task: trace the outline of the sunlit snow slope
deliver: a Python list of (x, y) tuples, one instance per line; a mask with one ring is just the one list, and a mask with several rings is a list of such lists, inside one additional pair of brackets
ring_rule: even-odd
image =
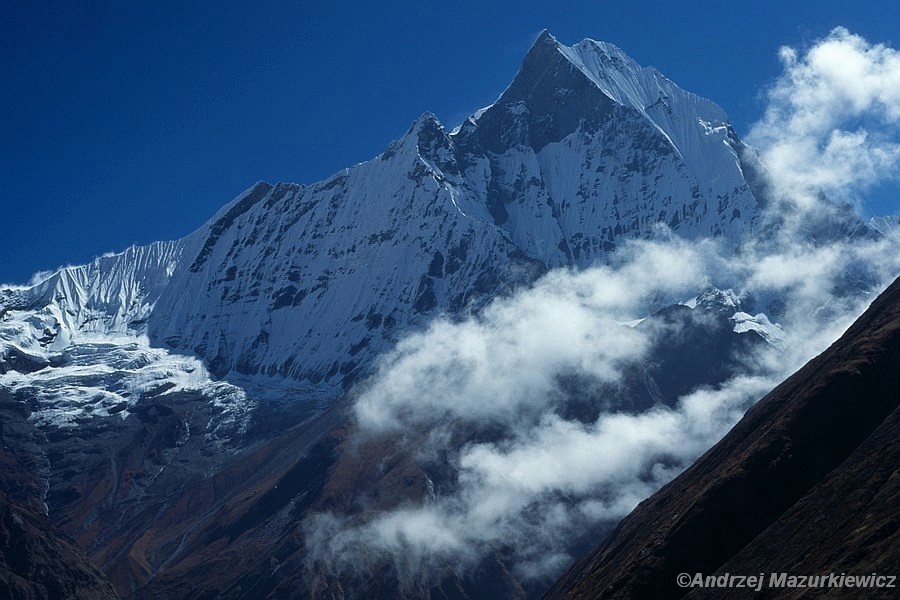
[[(407, 331), (439, 313), (460, 313), (558, 266), (585, 266), (602, 260), (626, 239), (654, 237), (661, 226), (687, 238), (716, 237), (735, 248), (759, 227), (760, 203), (744, 174), (755, 160), (729, 127), (723, 110), (713, 103), (682, 90), (655, 70), (641, 67), (613, 45), (587, 40), (567, 48), (544, 32), (529, 51), (517, 76), (494, 104), (477, 112), (451, 133), (427, 112), (379, 156), (312, 185), (258, 183), (237, 197), (197, 231), (181, 240), (151, 244), (60, 271), (32, 287), (0, 290), (0, 351), (2, 370), (24, 372), (83, 364), (81, 345), (138, 345), (149, 363), (170, 365), (158, 371), (178, 385), (195, 377), (259, 377), (303, 383), (314, 397), (327, 398), (369, 369), (373, 359)], [(113, 397), (97, 404), (100, 411), (120, 405)], [(171, 358), (170, 352), (197, 358)], [(17, 378), (6, 385), (26, 385)]]

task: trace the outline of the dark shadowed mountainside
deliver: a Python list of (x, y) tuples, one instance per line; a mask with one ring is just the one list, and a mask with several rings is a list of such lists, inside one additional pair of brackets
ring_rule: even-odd
[(11, 439), (22, 433), (8, 418), (0, 423), (0, 600), (51, 600), (55, 599), (102, 600), (119, 598), (101, 572), (91, 564), (74, 542), (56, 527), (44, 513), (41, 484), (33, 472), (39, 466), (26, 464), (29, 457), (11, 449)]
[[(900, 280), (895, 281), (837, 342), (757, 403), (733, 430), (689, 469), (635, 509), (598, 548), (577, 562), (545, 598), (721, 598), (722, 589), (679, 589), (675, 580), (679, 573), (712, 575), (787, 572), (792, 575), (845, 574), (852, 575), (896, 575), (900, 559), (900, 441)], [(729, 597), (864, 597), (896, 597), (896, 589), (765, 589), (760, 593), (729, 589)]]

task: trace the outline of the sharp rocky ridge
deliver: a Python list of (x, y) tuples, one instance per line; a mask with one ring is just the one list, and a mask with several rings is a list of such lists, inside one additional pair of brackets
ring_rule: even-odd
[(720, 106), (681, 89), (654, 69), (641, 67), (614, 45), (588, 40), (568, 48), (544, 31), (531, 48), (515, 78), (494, 104), (473, 114), (451, 133), (427, 112), (380, 155), (313, 185), (257, 183), (219, 211), (209, 222), (184, 239), (139, 247), (77, 267), (64, 268), (31, 288), (0, 291), (4, 312), (28, 310), (30, 322), (4, 331), (5, 354), (41, 365), (53, 352), (86, 335), (146, 336), (152, 345), (198, 356), (215, 376), (267, 376), (305, 382), (326, 397), (365, 371), (374, 356), (393, 345), (399, 335), (437, 312), (454, 313), (535, 278), (548, 269), (565, 265), (582, 267), (602, 260), (625, 240), (652, 237), (660, 224), (687, 238), (718, 237), (735, 247), (758, 228), (762, 199), (745, 172), (755, 169), (753, 153), (735, 136)]

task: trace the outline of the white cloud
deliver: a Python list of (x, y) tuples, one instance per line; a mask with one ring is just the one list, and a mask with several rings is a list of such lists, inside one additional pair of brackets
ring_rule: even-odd
[(563, 271), (550, 273), (525, 293), (492, 304), (478, 316), (460, 323), (438, 319), (426, 331), (406, 338), (383, 360), (375, 378), (356, 403), (356, 414), (364, 429), (383, 430), (459, 417), (477, 421), (514, 421), (544, 408), (557, 386), (556, 376), (572, 369), (605, 381), (615, 381), (619, 376), (618, 364), (638, 357), (646, 345), (643, 334), (618, 324), (643, 315), (648, 303), (670, 302), (696, 291), (707, 281), (703, 268), (705, 243), (694, 247), (680, 240), (634, 245), (626, 263), (624, 252), (619, 267), (599, 267), (578, 273)]
[(761, 156), (768, 168), (779, 199), (795, 203), (803, 210), (815, 209), (820, 193), (840, 201), (856, 202), (863, 192), (882, 181), (898, 178), (900, 162), (900, 52), (881, 44), (872, 44), (840, 27), (813, 45), (804, 53), (785, 47), (779, 50), (784, 72), (768, 91), (769, 105), (762, 119), (752, 129), (748, 141), (763, 150)]
[[(550, 273), (528, 290), (493, 303), (480, 315), (461, 322), (442, 320), (401, 343), (357, 399), (356, 410), (361, 437), (409, 433), (422, 444), (409, 450), (425, 463), (441, 452), (449, 457), (458, 479), (435, 498), (368, 515), (362, 522), (345, 520), (328, 535), (316, 534), (320, 562), (356, 569), (367, 560), (391, 560), (408, 585), (428, 579), (442, 567), (464, 571), (501, 546), (510, 552), (517, 575), (525, 579), (553, 577), (572, 559), (566, 553), (572, 538), (597, 525), (614, 522), (675, 475), (728, 431), (752, 403), (834, 340), (863, 308), (866, 299), (842, 299), (834, 294), (835, 285), (853, 262), (900, 256), (896, 242), (790, 248), (783, 254), (754, 255), (752, 249), (736, 262), (707, 242), (694, 246), (678, 239), (664, 242), (637, 242), (617, 257), (617, 266)], [(708, 283), (741, 282), (756, 295), (786, 298), (784, 345), (742, 358), (750, 373), (734, 377), (718, 387), (693, 390), (671, 408), (660, 407), (641, 413), (606, 412), (588, 424), (565, 418), (559, 409), (565, 397), (558, 376), (573, 373), (612, 382), (621, 377), (624, 363), (641, 360), (657, 331), (653, 328), (629, 328), (620, 323), (645, 314), (657, 299), (685, 298)], [(494, 440), (459, 444), (452, 433), (463, 425), (500, 425)], [(900, 272), (897, 258), (886, 262), (886, 274)]]

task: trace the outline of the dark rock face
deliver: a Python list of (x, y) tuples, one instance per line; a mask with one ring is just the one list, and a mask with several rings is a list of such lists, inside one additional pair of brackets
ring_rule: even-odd
[(692, 309), (683, 305), (674, 305), (661, 310), (640, 324), (641, 329), (655, 329), (654, 346), (648, 360), (631, 370), (636, 376), (639, 371), (647, 382), (632, 393), (634, 408), (645, 409), (655, 403), (674, 407), (679, 397), (699, 387), (720, 385), (730, 377), (744, 372), (747, 366), (739, 362), (751, 356), (754, 349), (766, 344), (763, 338), (754, 331), (736, 333), (728, 312), (723, 312), (720, 305), (700, 305)]
[(559, 141), (576, 130), (580, 125), (594, 130), (610, 115), (613, 102), (558, 50), (558, 42), (545, 31), (531, 48), (513, 82), (496, 103), (497, 109), (488, 111), (480, 121), (475, 141), (468, 142), (476, 150), (501, 154), (518, 145), (525, 145), (537, 152), (550, 143)]
[[(206, 556), (205, 539), (230, 541), (255, 528), (290, 503), (296, 508), (296, 497), (321, 486), (327, 471), (327, 454), (309, 448), (335, 424), (323, 417), (309, 424), (309, 414), (271, 410), (242, 430), (237, 426), (217, 432), (209, 427), (221, 410), (199, 393), (158, 394), (151, 391), (130, 407), (127, 419), (118, 414), (80, 418), (77, 427), (56, 426), (31, 419), (28, 392), (17, 394), (0, 393), (0, 436), (3, 446), (0, 498), (9, 508), (1, 516), (5, 533), (0, 550), (10, 570), (11, 597), (60, 598), (116, 597), (112, 586), (124, 597), (132, 597), (156, 575), (188, 554)], [(221, 507), (248, 490), (263, 495), (245, 507), (232, 521), (222, 518)], [(79, 572), (88, 568), (109, 594), (83, 593), (70, 579), (84, 586), (93, 585), (88, 575)], [(57, 557), (71, 568), (59, 570), (59, 583), (44, 574)], [(189, 533), (196, 530), (204, 536), (191, 548)], [(284, 456), (286, 438), (292, 451)], [(261, 480), (270, 482), (259, 493)], [(49, 592), (42, 591), (51, 584), (56, 586)], [(184, 597), (183, 591), (170, 597)]]
[(77, 546), (52, 524), (46, 516), (9, 502), (5, 497), (0, 502), (0, 598), (17, 600), (36, 599), (113, 599), (118, 597), (102, 573), (90, 563)]
[(48, 366), (49, 362), (41, 357), (33, 356), (27, 354), (16, 348), (9, 348), (4, 355), (0, 356), (0, 375), (12, 371), (16, 371), (24, 373), (28, 373), (36, 371)]
[[(684, 473), (634, 510), (602, 545), (578, 562), (553, 588), (547, 598), (721, 598), (721, 589), (681, 589), (675, 584), (678, 573), (713, 575), (789, 572), (800, 576), (834, 572), (866, 576), (873, 572), (892, 575), (900, 561), (900, 532), (897, 528), (900, 490), (895, 471), (900, 461), (900, 394), (900, 279), (883, 293), (841, 339), (761, 400), (728, 435)], [(809, 590), (768, 590), (766, 597), (801, 597)], [(895, 597), (896, 590), (867, 590), (857, 597)], [(848, 589), (828, 589), (826, 597), (847, 597)], [(745, 595), (736, 590), (729, 597), (759, 597), (748, 589)]]
[(680, 397), (702, 386), (717, 387), (731, 377), (747, 371), (749, 366), (740, 362), (752, 356), (754, 350), (766, 345), (764, 339), (755, 331), (736, 333), (728, 311), (713, 303), (692, 308), (680, 304), (663, 308), (637, 325), (638, 330), (652, 331), (653, 343), (644, 361), (623, 366), (624, 379), (620, 384), (596, 386), (581, 378), (570, 378), (561, 382), (569, 397), (566, 407), (566, 417), (589, 423), (595, 421), (602, 412), (619, 411), (639, 413), (656, 406), (674, 407)]
[(84, 555), (80, 548), (44, 515), (43, 487), (35, 473), (38, 467), (24, 448), (21, 425), (14, 416), (7, 413), (8, 406), (3, 406), (3, 426), (0, 430), (0, 554), (0, 598), (14, 600), (47, 599), (113, 599), (118, 597), (104, 575)]

